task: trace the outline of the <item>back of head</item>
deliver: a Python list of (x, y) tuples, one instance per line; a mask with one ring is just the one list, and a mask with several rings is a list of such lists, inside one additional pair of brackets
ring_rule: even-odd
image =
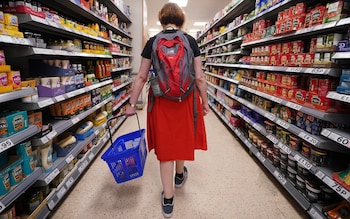
[(173, 24), (180, 28), (182, 28), (183, 25), (185, 21), (185, 16), (183, 10), (175, 3), (166, 3), (162, 8), (159, 13), (158, 17), (160, 22), (162, 26), (165, 26), (169, 24)]

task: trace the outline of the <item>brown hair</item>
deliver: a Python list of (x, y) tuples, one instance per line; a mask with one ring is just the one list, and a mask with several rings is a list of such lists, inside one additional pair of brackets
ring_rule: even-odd
[(166, 3), (160, 11), (158, 16), (159, 20), (162, 25), (174, 24), (179, 27), (181, 28), (183, 25), (185, 20), (185, 16), (183, 10), (175, 3)]

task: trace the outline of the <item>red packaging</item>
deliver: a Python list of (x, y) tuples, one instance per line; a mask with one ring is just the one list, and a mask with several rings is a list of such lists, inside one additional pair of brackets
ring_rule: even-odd
[(292, 43), (288, 42), (286, 43), (282, 43), (281, 50), (281, 54), (287, 54), (291, 53), (292, 49)]
[(279, 66), (280, 64), (280, 59), (279, 55), (271, 55), (270, 57), (270, 61), (269, 65), (274, 66)]
[(280, 90), (280, 96), (285, 99), (288, 99), (288, 93), (289, 89), (287, 88), (285, 88), (281, 87)]
[(316, 52), (317, 38), (312, 38), (310, 44), (310, 51), (308, 52), (312, 53), (315, 53)]
[(318, 93), (319, 83), (319, 79), (317, 78), (310, 78), (309, 81), (309, 89), (307, 89), (311, 92)]
[(294, 67), (296, 66), (296, 63), (298, 54), (290, 54), (290, 59), (289, 66)]
[(312, 14), (311, 11), (307, 13), (306, 12), (304, 27), (307, 28), (311, 26), (312, 26), (312, 22), (311, 18)]
[(290, 54), (282, 54), (280, 57), (280, 66), (288, 66), (290, 61)]
[(295, 6), (291, 6), (289, 9), (289, 18), (294, 18), (296, 15), (296, 10)]
[(298, 76), (294, 75), (283, 75), (282, 78), (281, 84), (285, 86), (286, 87), (290, 88), (294, 88), (298, 87)]
[(323, 5), (315, 7), (312, 11), (311, 9), (311, 25), (318, 25), (323, 23), (323, 18), (326, 10), (326, 6)]
[(304, 60), (302, 66), (305, 67), (311, 67), (313, 65), (314, 61), (314, 54), (308, 53), (306, 54), (304, 54)]
[(299, 3), (295, 5), (295, 14), (298, 15), (299, 15), (306, 12), (306, 4), (302, 2), (303, 3)]
[(284, 17), (284, 15), (283, 17), (284, 13), (285, 12), (281, 11), (278, 13), (277, 20), (278, 21), (283, 21)]
[(274, 74), (272, 78), (275, 83), (277, 84), (281, 84), (283, 75), (281, 74)]
[(297, 55), (296, 66), (302, 66), (304, 62), (304, 58), (305, 58), (304, 54), (299, 54)]
[(303, 29), (305, 24), (305, 18), (306, 14), (304, 13), (298, 16), (293, 18), (292, 25), (292, 29), (295, 30)]
[(285, 32), (287, 33), (293, 31), (293, 19), (292, 18), (288, 18), (285, 23)]
[(335, 91), (339, 83), (339, 81), (335, 79), (319, 79), (318, 95), (322, 96), (326, 96), (329, 91)]
[(271, 45), (270, 46), (270, 54), (273, 55), (279, 55), (281, 52), (281, 44), (273, 44)]
[(308, 96), (309, 101), (308, 102), (314, 105), (316, 108), (323, 109), (325, 109), (321, 107), (329, 107), (334, 105), (334, 101), (331, 99), (325, 97), (327, 96), (321, 96), (315, 93), (311, 92), (309, 92), (309, 98)]
[(297, 102), (299, 103), (303, 103), (307, 102), (308, 92), (304, 90), (300, 89), (295, 89), (294, 97)]
[(303, 41), (299, 40), (297, 41), (293, 41), (292, 44), (292, 53), (295, 54), (302, 53), (303, 51), (304, 45)]

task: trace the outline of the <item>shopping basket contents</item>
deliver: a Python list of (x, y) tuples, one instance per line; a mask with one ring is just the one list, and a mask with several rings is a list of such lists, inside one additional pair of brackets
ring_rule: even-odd
[(101, 157), (108, 165), (117, 183), (122, 183), (142, 176), (146, 159), (148, 153), (146, 145), (145, 134), (145, 129), (140, 128), (139, 120), (137, 114), (135, 114), (138, 122), (139, 130), (119, 136), (115, 141), (113, 141), (110, 129), (110, 121), (126, 115), (117, 116), (112, 118), (107, 121), (107, 126), (110, 136), (111, 145), (104, 153)]

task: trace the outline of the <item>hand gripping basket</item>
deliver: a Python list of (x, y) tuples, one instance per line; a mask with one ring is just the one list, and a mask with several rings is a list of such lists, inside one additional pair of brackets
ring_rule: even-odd
[(119, 118), (125, 115), (117, 116), (112, 118), (107, 121), (107, 126), (109, 133), (110, 137), (111, 145), (104, 153), (101, 157), (108, 165), (117, 183), (122, 183), (142, 176), (147, 155), (148, 151), (147, 150), (145, 138), (145, 129), (140, 129), (139, 119), (136, 113), (137, 123), (138, 121), (139, 130), (123, 135), (119, 136), (113, 143), (112, 139), (112, 135), (110, 129), (110, 121)]

